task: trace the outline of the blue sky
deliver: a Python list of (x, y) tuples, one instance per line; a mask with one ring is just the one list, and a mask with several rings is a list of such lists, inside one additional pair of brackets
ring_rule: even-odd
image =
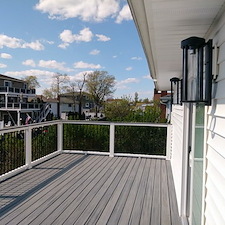
[(68, 75), (73, 82), (79, 80), (84, 72), (99, 70), (105, 70), (116, 78), (116, 91), (113, 97), (129, 96), (134, 97), (134, 93), (138, 92), (140, 98), (152, 98), (153, 88), (153, 83), (150, 78), (149, 71), (143, 50), (133, 21), (126, 0), (0, 0), (0, 74), (11, 76), (16, 78), (20, 78), (31, 75), (36, 75), (41, 86), (37, 90), (40, 95), (43, 89), (50, 87), (52, 80), (52, 76), (57, 72)]

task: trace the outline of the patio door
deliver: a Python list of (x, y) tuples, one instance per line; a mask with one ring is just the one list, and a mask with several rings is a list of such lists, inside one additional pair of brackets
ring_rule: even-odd
[(193, 108), (190, 110), (191, 116), (190, 114), (191, 119), (190, 123), (189, 142), (189, 170), (188, 187), (189, 191), (188, 196), (189, 201), (187, 204), (189, 224), (192, 225), (201, 225), (202, 215), (202, 203), (203, 203), (202, 199), (203, 195), (202, 196), (203, 186), (203, 163), (204, 141), (204, 110), (205, 108), (203, 104), (198, 104), (191, 106)]

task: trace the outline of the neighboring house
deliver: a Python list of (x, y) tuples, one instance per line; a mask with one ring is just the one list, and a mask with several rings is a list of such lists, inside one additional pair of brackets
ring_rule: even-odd
[[(78, 92), (69, 92), (71, 93), (66, 93), (62, 94), (59, 96), (60, 108), (60, 115), (63, 113), (79, 113), (80, 93)], [(94, 103), (89, 94), (85, 92), (83, 92), (81, 99), (81, 114), (85, 114), (87, 117), (90, 113), (94, 108)]]
[[(207, 43), (210, 38), (213, 44), (213, 77), (209, 76), (207, 79), (213, 78), (212, 104), (208, 106), (203, 104), (189, 103), (173, 104), (172, 108), (171, 119), (172, 138), (171, 143), (171, 162), (179, 212), (183, 224), (198, 225), (220, 225), (225, 224), (225, 152), (225, 81), (225, 0), (219, 0), (177, 1), (170, 0), (164, 1), (146, 0), (128, 0), (129, 5), (144, 49), (149, 66), (151, 75), (154, 81), (156, 89), (160, 91), (171, 91), (170, 79), (174, 77), (182, 78), (184, 73), (191, 69), (183, 58), (183, 51), (181, 48), (181, 41), (193, 36), (204, 38)], [(181, 71), (183, 62), (187, 66), (188, 70)], [(205, 77), (206, 70), (199, 70)], [(210, 56), (206, 61), (205, 67), (210, 60)], [(191, 80), (182, 80), (185, 84)], [(194, 94), (194, 88), (188, 91)], [(192, 52), (193, 56), (197, 52)], [(198, 67), (193, 66), (193, 70)], [(201, 55), (199, 52), (199, 60)], [(188, 57), (185, 53), (184, 57)]]
[(165, 104), (163, 104), (162, 105), (161, 98), (167, 95), (167, 91), (159, 91), (155, 89), (154, 88), (154, 92), (153, 101), (157, 101), (161, 104), (159, 106), (161, 110), (161, 118), (168, 118), (167, 115), (167, 108)]
[(148, 103), (138, 102), (137, 104), (136, 102), (135, 109), (140, 109), (141, 111), (145, 111), (146, 109), (146, 107), (151, 106), (153, 106), (154, 103), (152, 102), (153, 103)]
[[(44, 114), (48, 111), (45, 107), (44, 103), (38, 102), (36, 98), (35, 89), (28, 89), (27, 84), (25, 81), (14, 78), (0, 74), (0, 121), (4, 121), (3, 122), (5, 126), (18, 125), (24, 124), (29, 122), (33, 120), (41, 120), (37, 122), (40, 122), (43, 118)], [(42, 108), (44, 112), (42, 112)]]
[(57, 106), (59, 101), (57, 99), (51, 98), (46, 98), (45, 96), (41, 95), (37, 95), (37, 99), (41, 99), (39, 100), (41, 101), (48, 104), (50, 107), (50, 112), (54, 118), (57, 118)]

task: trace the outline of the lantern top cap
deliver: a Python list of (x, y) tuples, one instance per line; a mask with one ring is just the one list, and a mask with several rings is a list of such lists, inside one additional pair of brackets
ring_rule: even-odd
[(176, 82), (180, 81), (180, 79), (176, 77), (174, 77), (170, 79), (170, 82)]
[(205, 39), (203, 38), (192, 36), (194, 37), (190, 37), (182, 41), (181, 42), (181, 48), (189, 47), (187, 48), (191, 49), (196, 49), (205, 45)]

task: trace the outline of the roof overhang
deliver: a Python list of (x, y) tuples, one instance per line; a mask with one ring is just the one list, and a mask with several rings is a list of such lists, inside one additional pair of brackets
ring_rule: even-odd
[(212, 25), (218, 16), (223, 12), (225, 0), (169, 0), (165, 1), (159, 0), (128, 0), (129, 5), (136, 25), (149, 66), (151, 76), (155, 84), (156, 89), (161, 91), (170, 89), (170, 78), (175, 77), (181, 77), (182, 73), (182, 50), (180, 46), (181, 41), (191, 36), (206, 37)]

